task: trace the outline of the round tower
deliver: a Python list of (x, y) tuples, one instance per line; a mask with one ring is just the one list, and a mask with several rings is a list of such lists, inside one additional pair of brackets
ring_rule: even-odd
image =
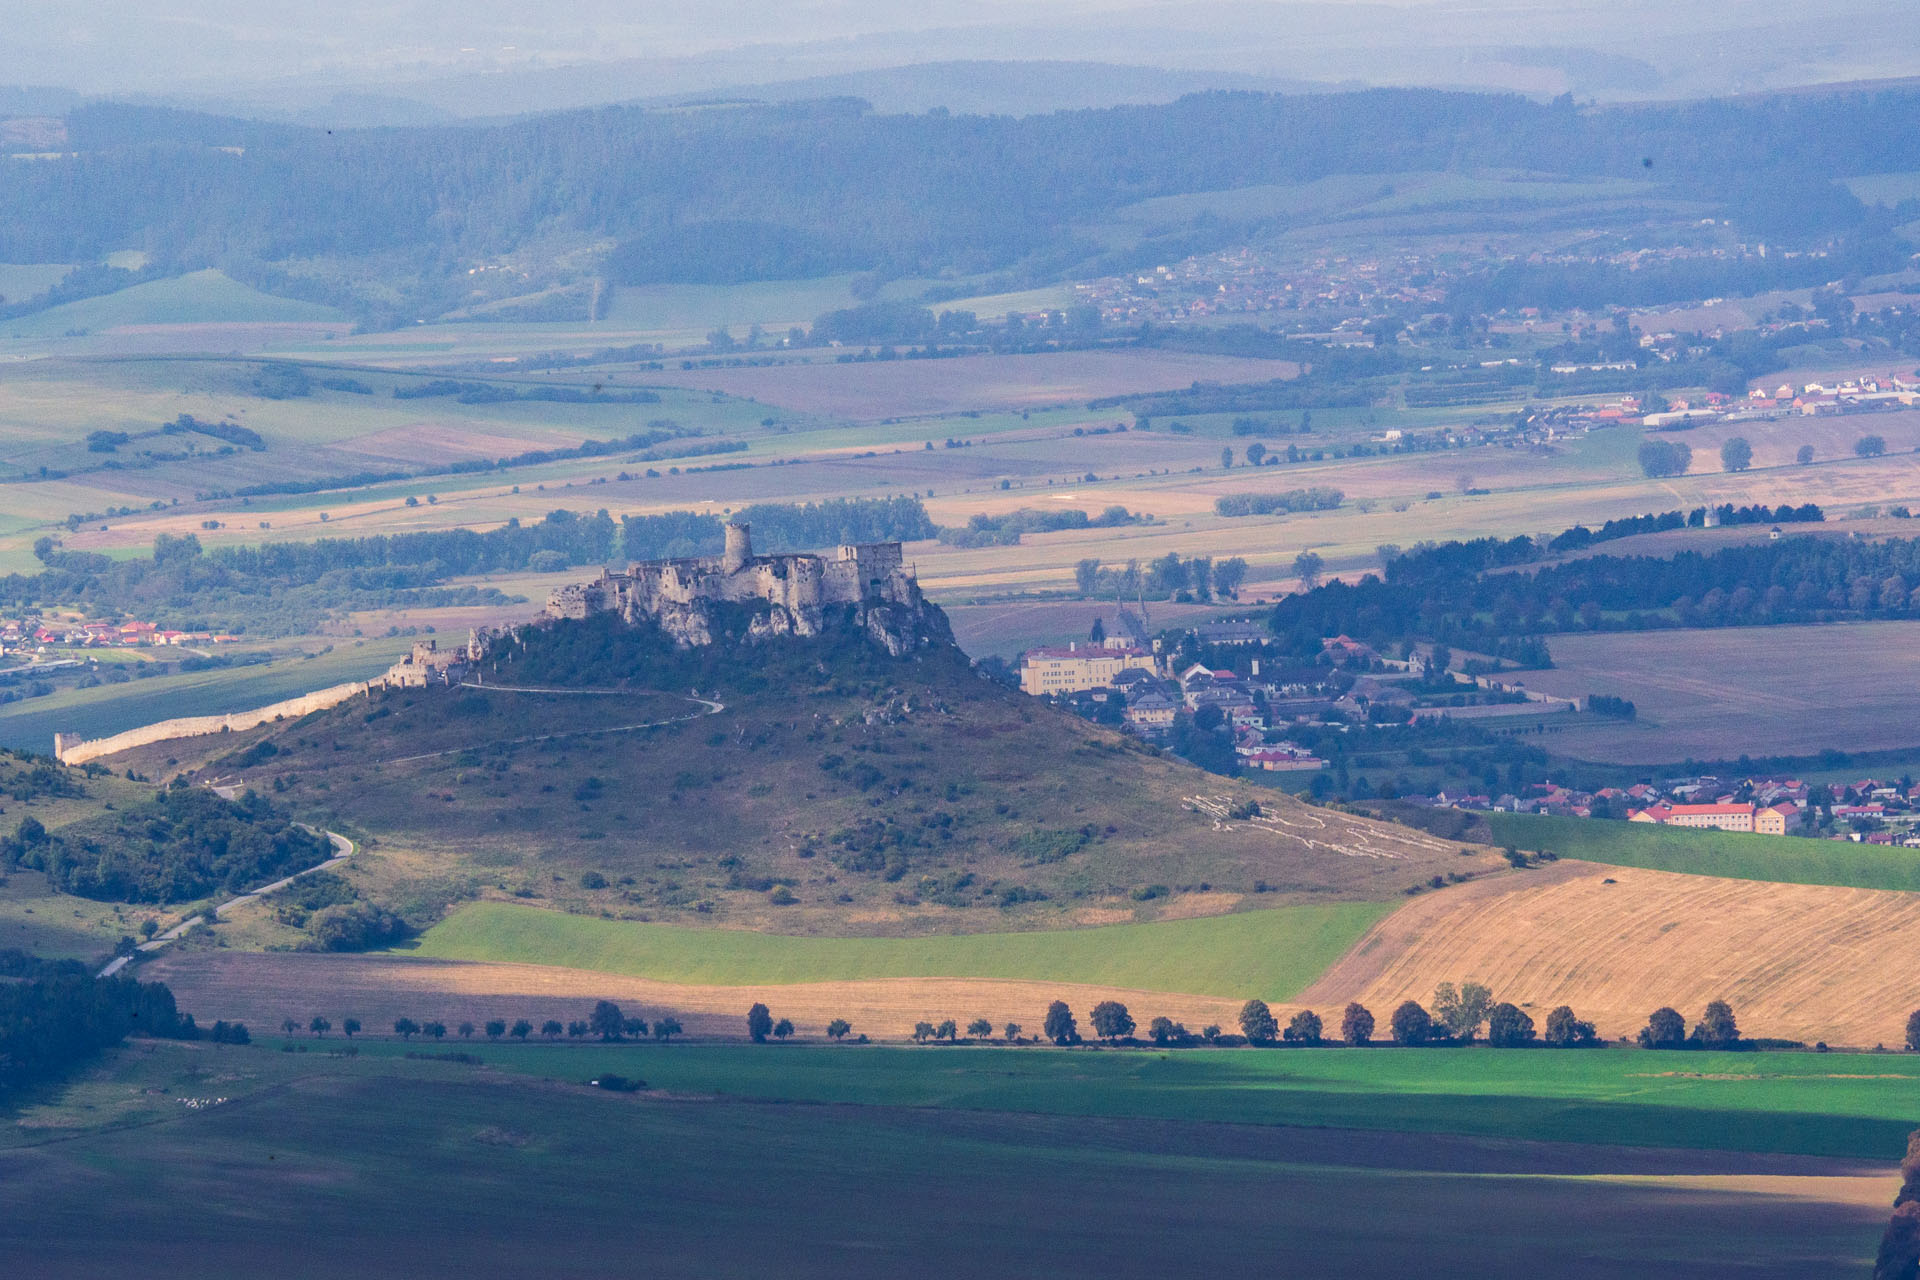
[(729, 574), (740, 571), (752, 557), (750, 527), (747, 523), (729, 522), (725, 525), (725, 547), (722, 567)]

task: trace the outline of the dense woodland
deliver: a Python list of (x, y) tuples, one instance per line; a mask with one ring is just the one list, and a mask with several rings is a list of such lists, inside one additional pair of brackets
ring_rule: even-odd
[(1370, 574), (1356, 584), (1335, 581), (1278, 602), (1270, 622), (1276, 635), (1317, 646), (1321, 636), (1345, 634), (1380, 642), (1426, 637), (1464, 648), (1498, 653), (1510, 640), (1553, 632), (1733, 626), (1878, 618), (1910, 618), (1920, 614), (1920, 538), (1876, 541), (1795, 535), (1778, 541), (1655, 557), (1594, 555), (1560, 564), (1539, 565), (1546, 549), (1526, 537), (1422, 545), (1389, 559), (1384, 579)]
[(101, 901), (161, 903), (189, 902), (219, 890), (237, 894), (328, 860), (333, 848), (325, 835), (295, 825), (285, 812), (251, 791), (231, 803), (204, 789), (176, 783), (147, 802), (49, 832), (35, 819), (25, 819), (13, 835), (0, 841), (0, 862), (44, 872), (59, 891)]
[(47, 961), (16, 950), (0, 951), (0, 1103), (23, 1089), (56, 1079), (105, 1048), (120, 1043), (128, 1034), (189, 1038), (195, 1034), (192, 1017), (179, 1015), (172, 992), (162, 983), (141, 983), (126, 975), (98, 980), (78, 961)]
[[(1905, 142), (1920, 124), (1920, 92), (1901, 89), (1584, 109), (1508, 96), (1397, 89), (1300, 97), (1210, 92), (1166, 104), (1011, 117), (876, 115), (854, 99), (690, 111), (605, 107), (491, 125), (327, 131), (118, 104), (81, 106), (68, 119), (73, 159), (16, 166), (0, 195), (0, 260), (85, 262), (134, 244), (154, 254), (148, 273), (217, 264), (276, 291), (325, 295), (327, 284), (276, 265), (299, 259), (355, 258), (443, 279), (448, 302), (458, 288), (446, 263), (508, 252), (539, 236), (580, 232), (619, 240), (608, 269), (617, 282), (731, 282), (867, 269), (928, 275), (1010, 269), (1035, 280), (1076, 269), (1120, 269), (1109, 247), (1076, 230), (1115, 208), (1150, 197), (1360, 173), (1500, 168), (1572, 176), (1650, 178), (1649, 193), (1707, 200), (1753, 234), (1777, 240), (1873, 235), (1886, 228), (1831, 178), (1908, 168)], [(1160, 260), (1229, 242), (1255, 229), (1214, 220), (1160, 228), (1136, 249)], [(70, 293), (120, 288), (135, 277), (101, 268), (63, 286)], [(1512, 278), (1486, 280), (1488, 298), (1514, 294)], [(1706, 286), (1689, 278), (1669, 285), (1697, 296)]]

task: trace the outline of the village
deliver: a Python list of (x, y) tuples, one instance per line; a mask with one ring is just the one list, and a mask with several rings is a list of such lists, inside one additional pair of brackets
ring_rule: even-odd
[(43, 656), (51, 648), (81, 649), (154, 647), (234, 643), (240, 638), (234, 635), (215, 631), (167, 629), (146, 621), (113, 622), (47, 619), (0, 620), (0, 657), (27, 659)]
[(1402, 796), (1399, 802), (1424, 807), (1600, 819), (1623, 819), (1629, 822), (1766, 835), (1823, 835), (1829, 838), (1876, 845), (1920, 848), (1920, 786), (1910, 779), (1888, 780), (1865, 778), (1849, 783), (1813, 784), (1797, 779), (1749, 778), (1736, 781), (1705, 775), (1585, 791), (1545, 782), (1499, 795), (1477, 794), (1458, 789), (1444, 789), (1430, 796)]

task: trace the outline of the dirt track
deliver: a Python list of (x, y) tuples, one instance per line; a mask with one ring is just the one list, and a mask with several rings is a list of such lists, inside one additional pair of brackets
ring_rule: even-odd
[(1197, 1031), (1209, 1022), (1234, 1030), (1241, 1002), (1202, 996), (1170, 995), (1072, 984), (960, 979), (910, 979), (758, 986), (689, 986), (548, 966), (295, 953), (190, 952), (169, 955), (142, 968), (143, 978), (167, 982), (182, 1006), (204, 1024), (218, 1018), (245, 1021), (257, 1031), (277, 1029), (288, 1016), (305, 1026), (311, 1017), (324, 1014), (338, 1026), (345, 1016), (358, 1017), (371, 1032), (386, 1032), (397, 1017), (481, 1024), (489, 1018), (569, 1021), (586, 1017), (596, 999), (616, 1000), (628, 1015), (648, 1018), (672, 1012), (694, 1036), (742, 1036), (745, 1011), (758, 1000), (794, 1022), (799, 1035), (819, 1036), (834, 1017), (877, 1039), (906, 1038), (916, 1022), (986, 1017), (999, 1029), (1010, 1020), (1037, 1034), (1049, 1001), (1066, 1000), (1088, 1035), (1087, 1012), (1102, 999), (1125, 1002), (1143, 1032), (1150, 1018), (1164, 1013)]
[(1420, 898), (1383, 920), (1300, 998), (1323, 1012), (1358, 998), (1381, 1019), (1402, 999), (1427, 1000), (1438, 982), (1470, 980), (1488, 983), (1497, 998), (1522, 1004), (1540, 1026), (1550, 1008), (1566, 1002), (1608, 1038), (1635, 1033), (1653, 1009), (1668, 1004), (1693, 1019), (1714, 998), (1730, 1000), (1744, 1033), (1854, 1046), (1900, 1045), (1909, 1013), (1920, 1006), (1920, 976), (1907, 961), (1920, 919), (1920, 894), (1730, 880), (1566, 861), (1524, 876), (1504, 876)]

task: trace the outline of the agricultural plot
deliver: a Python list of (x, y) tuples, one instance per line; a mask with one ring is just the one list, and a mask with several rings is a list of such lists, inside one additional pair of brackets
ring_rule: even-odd
[(1556, 668), (1526, 674), (1528, 687), (1569, 698), (1603, 692), (1634, 701), (1638, 718), (1630, 723), (1586, 716), (1571, 721), (1555, 736), (1554, 751), (1579, 758), (1622, 763), (1660, 763), (1739, 756), (1810, 755), (1825, 749), (1869, 751), (1915, 746), (1920, 715), (1920, 623), (1873, 622), (1839, 625), (1557, 635), (1549, 640)]
[(1293, 362), (1152, 351), (1108, 352), (1092, 351), (1020, 355), (983, 355), (941, 359), (870, 362), (794, 364), (759, 368), (676, 370), (648, 376), (661, 384), (716, 391), (796, 411), (861, 419), (942, 414), (973, 410), (1034, 407), (1084, 401), (1100, 397), (1183, 387), (1195, 381), (1253, 382), (1298, 376), (1299, 368)]
[(1305, 905), (1198, 918), (1075, 930), (917, 938), (817, 938), (603, 920), (499, 903), (481, 903), (456, 912), (421, 938), (416, 954), (432, 958), (558, 965), (690, 984), (789, 983), (911, 977), (981, 978), (1066, 982), (1245, 999), (1254, 995), (1283, 1001), (1306, 985), (1392, 907), (1384, 902)]
[(1875, 890), (1765, 883), (1563, 861), (1549, 870), (1482, 882), (1418, 898), (1379, 924), (1298, 999), (1311, 1006), (1336, 1008), (1354, 998), (1379, 1011), (1407, 999), (1426, 1000), (1440, 982), (1481, 981), (1501, 998), (1529, 1008), (1538, 1026), (1552, 1007), (1568, 1003), (1607, 1038), (1635, 1034), (1652, 1010), (1666, 1004), (1694, 1017), (1713, 999), (1731, 1001), (1745, 1034), (1862, 1046), (1902, 1043), (1907, 1016), (1920, 1005), (1920, 985), (1896, 959), (1920, 919), (1920, 895)]
[(265, 294), (235, 281), (218, 270), (208, 269), (178, 277), (136, 285), (112, 294), (64, 304), (27, 316), (0, 323), (0, 335), (17, 338), (54, 337), (76, 330), (108, 330), (148, 326), (193, 325), (332, 324), (344, 331), (348, 326), (342, 314), (333, 308)]
[(1793, 884), (1920, 892), (1920, 860), (1911, 849), (1836, 841), (1766, 836), (1617, 821), (1601, 821), (1522, 814), (1485, 813), (1495, 843), (1530, 850), (1550, 850), (1557, 855), (1597, 863), (1726, 878)]
[[(345, 1239), (409, 1276), (602, 1276), (615, 1254), (595, 1233), (551, 1231), (554, 1221), (616, 1220), (644, 1244), (649, 1265), (671, 1273), (894, 1277), (991, 1233), (1000, 1273), (1041, 1277), (1088, 1259), (1116, 1276), (1177, 1274), (1222, 1248), (1265, 1257), (1310, 1248), (1315, 1275), (1363, 1277), (1417, 1269), (1444, 1240), (1450, 1264), (1487, 1277), (1595, 1277), (1844, 1277), (1870, 1256), (1895, 1185), (1887, 1162), (1673, 1152), (1156, 1119), (1154, 1108), (1244, 1111), (1259, 1077), (1137, 1055), (688, 1049), (532, 1050), (509, 1067), (507, 1052), (477, 1048), (497, 1069), (447, 1062), (164, 1045), (118, 1053), (90, 1078), (25, 1112), (0, 1162), (0, 1246), (47, 1277), (93, 1276), (134, 1267), (317, 1278), (339, 1268), (321, 1242)], [(926, 1095), (931, 1071), (944, 1079), (933, 1105), (792, 1105), (844, 1068), (836, 1093)], [(622, 1097), (576, 1083), (605, 1070), (646, 1077), (657, 1091)], [(1025, 1094), (1030, 1112), (1009, 1124), (1008, 1103)], [(774, 1084), (773, 1070), (795, 1072), (799, 1087)], [(778, 1226), (805, 1221), (805, 1242)]]

